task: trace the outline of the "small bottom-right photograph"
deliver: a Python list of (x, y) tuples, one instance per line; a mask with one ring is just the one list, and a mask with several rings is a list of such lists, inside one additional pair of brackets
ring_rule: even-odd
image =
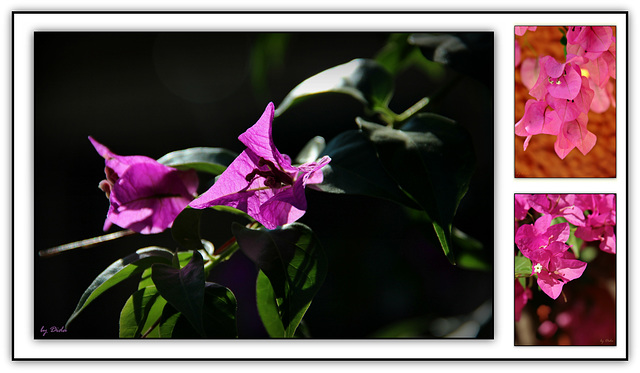
[(546, 345), (590, 346), (603, 345), (616, 346), (616, 194), (515, 194), (515, 245), (514, 249), (515, 295), (515, 346)]

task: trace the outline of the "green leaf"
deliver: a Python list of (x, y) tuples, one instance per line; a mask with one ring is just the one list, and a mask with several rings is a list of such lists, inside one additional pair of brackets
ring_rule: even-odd
[(256, 220), (251, 217), (244, 211), (229, 206), (219, 205), (214, 205), (216, 206), (212, 206), (209, 208), (218, 211), (227, 213), (245, 218), (246, 219), (250, 222), (252, 222)]
[(286, 337), (287, 338), (298, 337), (298, 335), (303, 333), (299, 333), (302, 328), (297, 327), (302, 326), (301, 322), (304, 315), (311, 304), (311, 300), (307, 303), (295, 314), (293, 319), (288, 323), (289, 325), (286, 331), (281, 318), (279, 303), (283, 301), (277, 297), (269, 279), (261, 270), (258, 275), (256, 287), (258, 310), (265, 328), (271, 337), (276, 338)]
[[(174, 330), (176, 330), (176, 339), (180, 330), (188, 331), (192, 331), (192, 336), (187, 338), (202, 338), (193, 328), (189, 322), (185, 317), (181, 317), (181, 313), (176, 310), (170, 304), (166, 304), (161, 315), (161, 322), (158, 329), (160, 338), (173, 338)], [(180, 318), (181, 322), (177, 323)]]
[(451, 264), (457, 264), (453, 250), (451, 239), (451, 235), (452, 225), (442, 226), (436, 221), (432, 221), (432, 225), (446, 257), (447, 257)]
[[(174, 265), (175, 269), (176, 267), (182, 268), (186, 266), (190, 261), (193, 255), (193, 251), (187, 251), (183, 252), (178, 252), (176, 257), (174, 253), (173, 261), (177, 261), (177, 265)], [(152, 268), (150, 267), (143, 271), (138, 287), (138, 289), (142, 289), (148, 286), (154, 286), (154, 284), (151, 276), (152, 272)], [(213, 245), (209, 242), (205, 240), (202, 240), (206, 250), (200, 250), (201, 255), (208, 255), (203, 251), (207, 251), (211, 255), (213, 252)]]
[(419, 47), (426, 58), (430, 60), (447, 66), (457, 71), (472, 77), (484, 83), (489, 86), (493, 86), (494, 48), (494, 37), (492, 32), (461, 32), (444, 34), (438, 33), (418, 33), (410, 36), (409, 42)]
[[(284, 334), (274, 335), (280, 337), (293, 337), (301, 320), (325, 278), (327, 269), (327, 259), (317, 239), (309, 227), (299, 223), (288, 224), (273, 230), (262, 229), (258, 230), (246, 228), (234, 222), (232, 230), (242, 252), (255, 263), (268, 279), (274, 294), (260, 294), (257, 298), (261, 301), (268, 297), (275, 298), (278, 310), (277, 315), (282, 322)], [(273, 325), (273, 305), (263, 304), (258, 306), (259, 310), (271, 309), (268, 313), (260, 316), (266, 325)], [(260, 291), (265, 289), (265, 281), (260, 281), (257, 285)], [(273, 331), (277, 329), (269, 327)]]
[(374, 145), (380, 162), (389, 174), (405, 192), (409, 194), (426, 212), (432, 222), (445, 254), (451, 262), (455, 263), (454, 257), (451, 251), (451, 227), (459, 203), (466, 193), (475, 167), (475, 157), (471, 138), (467, 131), (452, 120), (432, 113), (422, 113), (413, 117), (399, 130), (358, 119), (358, 123), (367, 137)]
[(175, 219), (172, 225), (171, 231), (173, 239), (185, 249), (190, 250), (197, 250), (204, 249), (200, 233), (200, 220), (203, 210), (191, 208), (187, 206)]
[(270, 97), (268, 79), (271, 73), (272, 77), (280, 77), (284, 71), (284, 65), (285, 53), (292, 34), (288, 33), (258, 33), (251, 51), (250, 62), (251, 60), (251, 82), (255, 91), (261, 99), (266, 97)]
[(571, 226), (570, 231), (570, 235), (567, 241), (566, 242), (567, 245), (571, 246), (571, 249), (577, 259), (580, 259), (581, 251), (582, 246), (584, 242), (583, 240), (575, 236), (575, 232), (577, 229), (577, 227)]
[(331, 163), (322, 169), (324, 176), (323, 183), (311, 186), (315, 189), (330, 193), (363, 195), (390, 200), (414, 208), (419, 208), (415, 202), (405, 194), (382, 166), (377, 156), (374, 146), (362, 132), (357, 130), (350, 130), (342, 133), (329, 142), (322, 155), (330, 155)]
[(301, 164), (315, 161), (319, 158), (326, 146), (325, 139), (320, 136), (315, 136), (306, 144), (297, 156), (294, 163)]
[(473, 270), (488, 271), (492, 270), (492, 263), (489, 261), (492, 259), (492, 255), (487, 255), (484, 245), (479, 241), (461, 231), (454, 227), (452, 230), (452, 241), (456, 254), (455, 256), (457, 264), (462, 268)]
[[(237, 302), (233, 293), (225, 287), (215, 283), (207, 282), (205, 284), (203, 310), (203, 321), (205, 336), (208, 338), (237, 338), (236, 316), (237, 308)], [(200, 338), (201, 336), (183, 314), (175, 309), (171, 304), (167, 304), (162, 313), (162, 321), (159, 327), (159, 333), (162, 338)]]
[(216, 175), (220, 175), (226, 168), (238, 155), (235, 153), (226, 149), (206, 147), (195, 147), (176, 151), (169, 153), (158, 159), (158, 162), (182, 170), (191, 169)]
[[(461, 268), (470, 270), (489, 271), (493, 268), (493, 252), (480, 241), (466, 234), (456, 227), (452, 227), (451, 234), (451, 239), (455, 254), (455, 262)], [(424, 210), (419, 210), (407, 208), (405, 210), (409, 222), (417, 227), (425, 226), (432, 227), (433, 223)], [(429, 230), (423, 230), (424, 237), (433, 242), (439, 242), (435, 229), (433, 231)]]
[(530, 260), (524, 256), (518, 255), (519, 256), (515, 256), (515, 276), (516, 278), (523, 277), (530, 277), (531, 275), (532, 264)]
[(205, 332), (208, 338), (233, 338), (237, 337), (236, 315), (237, 309), (237, 301), (232, 291), (221, 285), (215, 283), (207, 282), (205, 285), (205, 293), (203, 313)]
[(517, 278), (519, 284), (525, 289), (527, 288), (526, 283), (527, 281), (525, 277), (521, 277)]
[(151, 278), (151, 268), (148, 268), (143, 271), (141, 278), (138, 285), (138, 290), (142, 289), (148, 286), (154, 286), (153, 282)]
[[(155, 286), (150, 286), (141, 289), (135, 292), (130, 296), (122, 310), (120, 316), (120, 322), (119, 338), (139, 338), (158, 321), (166, 304), (166, 300), (160, 296)], [(159, 337), (159, 328), (154, 328), (155, 333), (154, 337)]]
[(389, 40), (383, 49), (376, 55), (375, 60), (395, 76), (402, 71), (412, 66), (416, 66), (423, 71), (429, 76), (433, 78), (441, 77), (445, 72), (442, 66), (426, 59), (420, 50), (416, 45), (409, 43), (410, 34), (406, 33), (396, 33), (389, 36)]
[(200, 252), (194, 251), (191, 260), (187, 265), (180, 269), (164, 264), (157, 264), (152, 267), (152, 279), (162, 297), (166, 299), (172, 306), (186, 317), (200, 336), (205, 337), (203, 318), (204, 291), (205, 283), (204, 264)]
[(256, 284), (256, 295), (258, 311), (263, 324), (269, 335), (274, 338), (282, 338), (285, 334), (285, 329), (280, 318), (280, 312), (278, 307), (277, 300), (273, 287), (267, 276), (261, 271), (259, 271)]
[(551, 220), (550, 225), (562, 224), (563, 223), (568, 223), (568, 221), (563, 217), (557, 217)]
[(372, 59), (355, 59), (347, 63), (333, 67), (317, 74), (305, 80), (292, 90), (278, 107), (275, 115), (279, 116), (291, 106), (305, 99), (315, 95), (332, 92), (346, 94), (354, 98), (370, 109), (387, 108), (393, 92), (393, 79), (389, 72)]
[(92, 283), (83, 294), (76, 308), (66, 324), (67, 327), (79, 314), (84, 309), (96, 298), (112, 287), (131, 277), (139, 274), (156, 263), (170, 263), (173, 253), (166, 249), (158, 247), (149, 247), (138, 250), (134, 253), (113, 263), (102, 272)]

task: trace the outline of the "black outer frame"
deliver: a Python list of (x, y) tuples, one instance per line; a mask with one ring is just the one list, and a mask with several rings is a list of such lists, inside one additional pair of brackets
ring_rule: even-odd
[[(626, 50), (629, 51), (629, 40), (628, 35), (629, 11), (328, 11), (324, 10), (316, 11), (262, 11), (11, 11), (11, 18), (11, 162), (11, 231), (11, 272), (15, 271), (14, 253), (15, 247), (15, 239), (13, 235), (13, 218), (15, 211), (15, 198), (13, 186), (15, 161), (13, 150), (15, 146), (14, 136), (15, 116), (14, 90), (15, 86), (14, 67), (14, 18), (15, 14), (351, 14), (355, 15), (362, 14), (497, 14), (625, 14), (626, 32)], [(381, 358), (377, 359), (357, 358), (215, 358), (71, 358), (15, 358), (15, 335), (14, 321), (15, 283), (13, 275), (11, 281), (11, 355), (12, 361), (629, 361), (629, 307), (628, 300), (626, 305), (627, 317), (626, 323), (627, 329), (625, 358), (594, 358), (590, 359), (566, 358), (458, 358)], [(628, 121), (629, 109), (628, 100), (629, 84), (626, 88), (627, 101), (626, 110), (627, 120), (625, 129), (629, 134), (629, 125)], [(626, 175), (629, 176), (629, 136), (626, 137), (627, 154)], [(628, 209), (629, 202), (627, 198), (627, 210), (626, 214), (627, 224), (626, 240), (629, 240), (628, 225), (629, 214)], [(629, 264), (627, 259), (626, 267), (627, 271), (627, 284), (629, 280)], [(626, 188), (625, 192), (628, 198), (629, 181), (627, 176)], [(627, 53), (626, 68), (627, 78), (629, 70), (628, 64), (629, 58)], [(629, 298), (629, 290), (628, 285), (625, 297)], [(495, 303), (495, 290), (494, 295), (492, 309)]]

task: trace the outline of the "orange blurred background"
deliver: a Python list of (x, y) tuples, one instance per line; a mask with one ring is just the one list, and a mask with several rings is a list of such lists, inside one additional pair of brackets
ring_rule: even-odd
[[(594, 147), (587, 155), (583, 155), (577, 148), (572, 150), (563, 160), (558, 157), (554, 150), (554, 143), (557, 136), (540, 134), (533, 136), (526, 151), (522, 150), (526, 137), (515, 136), (515, 177), (521, 178), (528, 177), (616, 177), (616, 109), (612, 104), (607, 111), (601, 114), (589, 111), (587, 128), (597, 136), (597, 141)], [(515, 36), (521, 50), (521, 62), (530, 57), (534, 58), (550, 55), (560, 62), (565, 61), (564, 46), (559, 42), (563, 35), (558, 26), (538, 27), (536, 31), (528, 31), (522, 36)], [(515, 71), (515, 119), (514, 124), (522, 118), (526, 101), (532, 98), (528, 93), (528, 89), (521, 83), (520, 74), (520, 65)], [(615, 96), (615, 80), (610, 79), (614, 84), (614, 98)], [(616, 29), (612, 27), (614, 37)]]

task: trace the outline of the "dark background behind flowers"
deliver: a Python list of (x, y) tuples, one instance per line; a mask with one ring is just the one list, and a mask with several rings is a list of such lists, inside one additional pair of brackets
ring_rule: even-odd
[[(35, 251), (100, 235), (109, 203), (97, 186), (104, 177), (104, 163), (86, 138), (90, 135), (119, 155), (145, 155), (156, 159), (173, 150), (199, 146), (223, 147), (239, 152), (244, 148), (236, 137), (256, 121), (270, 100), (277, 106), (292, 88), (312, 75), (355, 58), (374, 58), (388, 40), (388, 33), (297, 33), (270, 39), (258, 33), (37, 33), (35, 37), (35, 156)], [(319, 338), (363, 338), (393, 335), (382, 331), (393, 325), (417, 336), (432, 336), (447, 324), (433, 321), (447, 319), (450, 324), (461, 321), (483, 305), (492, 307), (493, 271), (471, 271), (450, 265), (440, 249), (421, 235), (425, 227), (408, 218), (404, 209), (391, 202), (359, 196), (333, 195), (307, 190), (308, 212), (300, 221), (314, 229), (329, 258), (329, 273), (305, 318), (311, 336)], [(83, 292), (95, 277), (111, 263), (143, 247), (156, 245), (176, 249), (169, 230), (159, 235), (137, 235), (48, 258), (35, 258), (34, 338), (42, 338), (41, 328), (63, 327)], [(479, 164), (468, 194), (462, 202), (454, 225), (484, 243), (486, 260), (493, 263), (493, 89), (467, 77), (455, 86), (436, 111), (458, 121), (471, 132)], [(274, 122), (274, 140), (280, 151), (294, 157), (307, 141), (318, 134), (329, 140), (342, 131), (356, 128), (354, 118), (361, 114), (361, 104), (336, 93), (299, 107)], [(130, 280), (98, 298), (62, 333), (48, 333), (44, 338), (117, 338), (119, 311), (138, 283)], [(230, 288), (239, 300), (238, 323), (240, 337), (260, 338), (266, 336), (255, 309), (255, 266), (239, 252), (229, 262), (216, 267), (209, 278)], [(399, 75), (390, 108), (399, 113), (437, 90), (445, 77), (429, 77), (411, 68)], [(230, 237), (231, 218), (223, 213), (204, 213), (201, 233), (218, 247)], [(487, 321), (477, 337), (492, 338), (493, 322)], [(492, 65), (485, 76), (493, 77)]]

